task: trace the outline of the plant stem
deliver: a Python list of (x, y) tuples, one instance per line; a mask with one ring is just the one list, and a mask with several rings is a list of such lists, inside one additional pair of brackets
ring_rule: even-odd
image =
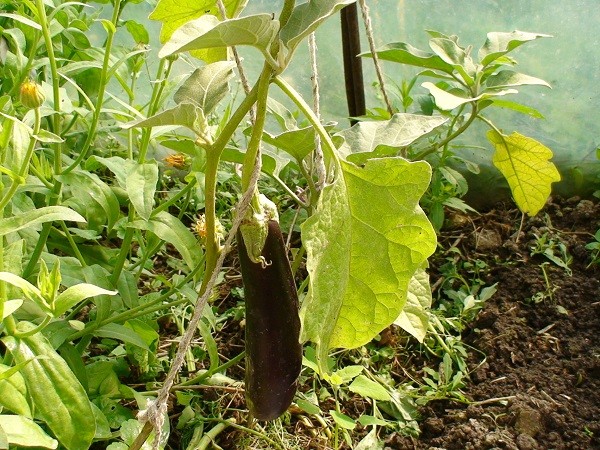
[(74, 162), (70, 166), (65, 169), (64, 173), (68, 173), (75, 169), (83, 161), (87, 158), (91, 145), (96, 137), (96, 133), (102, 111), (102, 107), (107, 84), (108, 84), (108, 76), (110, 59), (114, 37), (118, 23), (119, 17), (122, 9), (120, 8), (121, 0), (113, 0), (114, 7), (111, 21), (112, 27), (106, 25), (107, 37), (105, 45), (105, 50), (102, 69), (100, 75), (96, 105), (90, 126), (83, 146)]
[(261, 74), (257, 83), (257, 96), (255, 116), (255, 122), (253, 126), (253, 130), (244, 159), (242, 174), (242, 191), (246, 191), (249, 187), (250, 180), (255, 164), (257, 164), (257, 157), (259, 156), (260, 144), (266, 118), (268, 93), (270, 81), (271, 81), (272, 70), (269, 65), (265, 63)]
[(245, 356), (245, 351), (243, 351), (230, 360), (226, 362), (211, 370), (210, 369), (203, 373), (195, 377), (180, 383), (175, 387), (183, 387), (198, 384), (207, 379), (211, 377), (213, 374), (224, 371), (240, 362)]
[[(156, 114), (161, 103), (162, 94), (173, 65), (173, 61), (169, 60), (161, 59), (157, 71), (157, 80), (160, 79), (160, 82), (156, 83), (153, 88), (151, 97), (148, 108), (147, 117), (150, 117)], [(145, 128), (142, 132), (142, 136), (138, 156), (138, 162), (144, 162), (146, 157), (151, 135), (151, 128)]]
[[(49, 62), (52, 80), (54, 111), (55, 111), (52, 120), (52, 131), (59, 136), (61, 135), (60, 96), (59, 73), (58, 75), (57, 63), (54, 52), (52, 40), (47, 17), (43, 0), (36, 0), (36, 7), (38, 14), (38, 19), (41, 26)], [(62, 169), (61, 163), (62, 147), (62, 143), (54, 143), (54, 170), (55, 174), (60, 174)]]
[[(216, 266), (220, 251), (220, 245), (216, 230), (216, 201), (217, 179), (217, 174), (220, 157), (220, 154), (210, 151), (206, 153), (205, 180), (205, 216), (206, 230), (205, 247), (206, 261), (205, 274), (211, 274)], [(210, 277), (206, 276), (203, 279), (199, 294), (201, 295), (204, 293)]]
[(435, 152), (439, 148), (444, 146), (464, 132), (472, 123), (476, 119), (478, 115), (478, 106), (477, 102), (471, 102), (472, 108), (471, 113), (467, 121), (453, 133), (441, 141), (434, 144), (421, 152), (412, 159), (416, 160), (420, 160), (430, 154)]

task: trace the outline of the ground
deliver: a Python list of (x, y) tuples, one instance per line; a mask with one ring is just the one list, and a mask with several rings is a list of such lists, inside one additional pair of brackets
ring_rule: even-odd
[[(433, 401), (421, 410), (421, 437), (414, 439), (393, 435), (386, 438), (389, 449), (469, 450), (498, 449), (538, 450), (561, 449), (583, 450), (600, 448), (600, 272), (597, 267), (589, 267), (590, 255), (585, 246), (600, 227), (600, 205), (574, 198), (566, 201), (552, 200), (539, 215), (525, 221), (517, 243), (515, 234), (520, 222), (518, 212), (501, 207), (471, 220), (450, 234), (464, 236), (460, 246), (463, 256), (485, 260), (491, 269), (484, 276), (487, 284), (498, 283), (498, 290), (463, 334), (464, 341), (473, 348), (469, 355), (471, 377), (463, 393), (474, 403), (467, 405), (449, 401)], [(532, 249), (544, 234), (562, 242), (573, 259), (569, 266), (572, 273), (552, 263), (543, 255), (530, 256)]]

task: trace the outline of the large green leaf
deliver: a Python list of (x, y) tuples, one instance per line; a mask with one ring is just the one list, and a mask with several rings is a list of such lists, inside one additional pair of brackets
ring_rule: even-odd
[(128, 174), (126, 178), (126, 189), (128, 196), (138, 215), (147, 221), (152, 213), (154, 202), (154, 196), (159, 176), (157, 163), (154, 161), (141, 164), (136, 164)]
[[(149, 127), (173, 125), (183, 126), (188, 128), (193, 131), (201, 130), (201, 121), (204, 117), (202, 110), (192, 103), (182, 103), (172, 108), (168, 109), (148, 118), (124, 124), (122, 128), (139, 127)], [(103, 160), (115, 159), (116, 157), (106, 158)]]
[(162, 58), (182, 52), (210, 48), (243, 45), (253, 46), (260, 50), (265, 56), (269, 57), (268, 48), (275, 37), (279, 28), (279, 22), (273, 19), (270, 14), (260, 14), (222, 21), (211, 15), (204, 15), (192, 21), (188, 22), (175, 31), (159, 52), (159, 57)]
[(33, 420), (27, 417), (16, 415), (0, 415), (0, 429), (6, 433), (8, 443), (21, 447), (38, 447), (50, 449), (56, 449), (58, 446), (58, 442), (46, 434), (40, 426), (36, 424)]
[(496, 150), (493, 157), (493, 164), (504, 176), (507, 180), (515, 201), (521, 212), (534, 216), (542, 209), (551, 192), (551, 183), (560, 181), (561, 177), (555, 165), (549, 161), (553, 155), (550, 149), (534, 139), (515, 132), (509, 136), (500, 134), (494, 130), (489, 130), (486, 136), (494, 146)]
[(203, 251), (198, 241), (191, 232), (180, 220), (168, 213), (163, 211), (152, 217), (147, 221), (136, 221), (128, 225), (129, 226), (150, 231), (157, 235), (161, 239), (173, 245), (182, 256), (191, 271), (204, 259)]
[(301, 309), (302, 327), (302, 339), (316, 342), (319, 364), (324, 368), (328, 350), (335, 347), (352, 348), (365, 344), (396, 319), (405, 305), (409, 283), (415, 272), (434, 251), (436, 246), (436, 233), (418, 204), (430, 181), (432, 168), (425, 162), (409, 162), (401, 158), (369, 159), (362, 168), (342, 161), (337, 179), (323, 190), (316, 212), (302, 225), (302, 236), (307, 252), (307, 269), (309, 273), (309, 290)]
[(280, 32), (279, 36), (283, 44), (287, 51), (284, 55), (288, 63), (293, 53), (301, 41), (316, 29), (322, 22), (345, 6), (354, 3), (356, 0), (312, 0), (301, 4), (295, 7), (287, 22)]
[(118, 291), (112, 291), (104, 289), (92, 284), (85, 283), (81, 283), (68, 288), (56, 297), (53, 312), (55, 317), (59, 317), (69, 309), (85, 299), (100, 295), (116, 295)]
[(350, 391), (362, 396), (382, 401), (388, 401), (391, 399), (390, 395), (386, 389), (380, 384), (368, 378), (364, 375), (359, 375), (348, 387)]
[(64, 221), (85, 222), (85, 220), (81, 215), (69, 208), (58, 206), (48, 206), (18, 214), (12, 217), (0, 219), (0, 236), (4, 235), (29, 227), (43, 223), (60, 220)]
[[(160, 40), (163, 44), (170, 38), (174, 31), (186, 23), (207, 14), (217, 16), (220, 14), (219, 10), (215, 1), (211, 0), (199, 0), (192, 2), (181, 0), (159, 0), (154, 11), (150, 14), (149, 18), (153, 20), (162, 21), (163, 23), (160, 34)], [(243, 9), (248, 0), (223, 0), (227, 13), (228, 17), (235, 17)]]
[[(24, 379), (35, 410), (35, 415), (43, 420), (64, 447), (68, 450), (81, 450), (89, 448), (95, 433), (95, 421), (89, 400), (84, 389), (66, 363), (51, 346), (46, 338), (39, 332), (31, 336), (21, 337), (5, 336), (2, 340), (12, 355), (16, 363), (30, 362), (21, 368), (20, 372)], [(28, 332), (35, 328), (33, 324), (25, 322), (19, 322), (17, 331)], [(31, 357), (40, 356), (31, 361)]]
[(420, 85), (427, 89), (434, 98), (437, 107), (443, 110), (452, 110), (464, 104), (498, 96), (505, 96), (503, 95), (518, 93), (515, 89), (508, 89), (492, 92), (486, 92), (478, 96), (466, 98), (449, 92), (442, 89), (430, 82), (425, 82)]
[[(150, 14), (150, 19), (162, 21), (163, 23), (160, 34), (160, 42), (164, 43), (169, 40), (175, 30), (179, 28), (186, 23), (207, 14), (220, 17), (220, 12), (215, 1), (211, 0), (200, 0), (193, 2), (178, 0), (159, 0), (155, 10)], [(227, 59), (227, 48), (216, 48), (197, 51), (191, 54), (196, 57), (201, 59), (208, 63)], [(224, 0), (223, 2), (226, 9), (228, 18), (236, 17), (246, 5), (247, 0)]]
[[(301, 161), (315, 149), (315, 132), (313, 127), (306, 127), (304, 128), (288, 130), (278, 134), (271, 134), (265, 131), (262, 136), (263, 141), (276, 147), (284, 151), (293, 157), (297, 161)], [(327, 131), (333, 128), (334, 124), (325, 124), (324, 127)], [(252, 126), (243, 131), (245, 134), (250, 135), (252, 131)]]
[[(91, 203), (98, 204), (106, 216), (107, 231), (110, 231), (118, 219), (120, 214), (119, 202), (114, 193), (107, 184), (102, 181), (96, 174), (86, 171), (74, 171), (68, 174), (56, 176), (64, 185), (68, 186), (71, 193), (79, 201), (89, 205)], [(96, 220), (101, 220), (101, 218), (96, 218)]]
[(491, 32), (487, 34), (487, 39), (483, 46), (479, 51), (478, 55), (482, 65), (486, 66), (497, 59), (525, 43), (539, 38), (552, 37), (552, 35), (536, 33), (524, 32), (516, 30), (512, 32)]
[(428, 116), (409, 114), (394, 114), (391, 119), (384, 121), (372, 121), (360, 122), (350, 128), (335, 134), (344, 138), (345, 142), (339, 147), (339, 153), (348, 160), (357, 163), (361, 163), (370, 158), (386, 156), (392, 151), (396, 154), (400, 148), (407, 146), (420, 137), (430, 132), (437, 127), (445, 123), (447, 119), (440, 116)]
[(424, 269), (418, 269), (410, 281), (408, 292), (407, 302), (404, 308), (394, 323), (402, 328), (416, 338), (419, 342), (423, 342), (426, 335), (429, 323), (429, 311), (432, 301), (432, 297), (428, 274)]
[(174, 99), (177, 104), (184, 103), (191, 103), (202, 109), (205, 115), (209, 114), (224, 97), (228, 91), (228, 82), (234, 75), (233, 70), (235, 63), (231, 61), (222, 61), (206, 65), (195, 70), (174, 95)]
[[(442, 60), (438, 55), (417, 49), (408, 44), (400, 42), (387, 44), (376, 51), (377, 55), (380, 59), (434, 70), (438, 70), (450, 74), (453, 72), (453, 66)], [(367, 57), (372, 55), (369, 52), (358, 55)]]
[(96, 336), (115, 339), (135, 345), (145, 350), (149, 350), (149, 347), (142, 337), (131, 328), (115, 323), (109, 323), (97, 329), (92, 333)]
[(470, 84), (473, 82), (473, 77), (475, 74), (476, 69), (472, 59), (468, 53), (453, 40), (448, 38), (438, 37), (430, 40), (429, 44), (431, 49), (445, 62), (453, 66), (462, 76), (465, 81)]
[[(0, 406), (1, 406), (15, 413), (28, 417), (33, 417), (28, 401), (26, 384), (24, 379), (20, 372), (18, 371), (5, 378), (0, 378), (0, 392), (3, 392), (0, 396)], [(5, 375), (10, 373), (11, 367), (1, 364), (0, 365), (0, 375)]]
[(503, 70), (490, 76), (486, 81), (486, 85), (490, 88), (497, 88), (514, 87), (524, 85), (541, 85), (550, 88), (551, 86), (544, 80), (514, 71), (510, 70)]

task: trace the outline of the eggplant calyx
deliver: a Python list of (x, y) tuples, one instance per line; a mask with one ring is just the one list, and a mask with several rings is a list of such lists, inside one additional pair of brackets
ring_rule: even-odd
[(262, 254), (269, 231), (269, 221), (273, 220), (278, 221), (278, 214), (276, 205), (265, 196), (260, 193), (258, 207), (254, 206), (250, 207), (240, 226), (240, 229), (249, 259), (254, 263), (260, 263), (262, 268), (268, 267), (271, 263), (266, 261)]

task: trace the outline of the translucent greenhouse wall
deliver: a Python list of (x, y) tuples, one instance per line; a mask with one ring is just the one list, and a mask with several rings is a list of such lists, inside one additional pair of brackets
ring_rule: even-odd
[[(597, 187), (600, 168), (596, 153), (600, 143), (599, 121), (600, 89), (600, 36), (597, 27), (600, 22), (599, 0), (369, 0), (377, 47), (392, 42), (406, 42), (422, 50), (429, 50), (427, 28), (459, 36), (461, 45), (472, 45), (474, 55), (484, 42), (487, 32), (517, 30), (550, 34), (553, 38), (531, 42), (511, 53), (518, 63), (517, 70), (545, 80), (551, 84), (552, 90), (538, 86), (523, 86), (513, 99), (533, 107), (544, 115), (543, 120), (507, 111), (496, 112), (491, 118), (506, 133), (517, 131), (537, 139), (552, 149), (555, 155), (554, 160), (561, 170), (563, 181), (556, 187), (561, 194), (588, 194)], [(335, 17), (320, 28), (317, 35), (322, 99), (323, 120), (336, 120), (342, 128), (348, 126), (345, 95), (339, 19)], [(465, 157), (481, 164), (484, 170), (481, 186), (496, 186), (503, 178), (494, 169), (486, 170), (485, 166), (491, 164), (491, 148), (480, 129), (476, 128), (460, 141), (470, 145), (485, 147), (488, 151), (461, 154)], [(310, 95), (310, 77), (306, 44), (299, 49), (296, 62), (283, 74), (307, 99)], [(382, 105), (372, 85), (376, 79), (371, 60), (363, 60), (367, 109)], [(390, 85), (409, 78), (416, 73), (415, 69), (384, 62), (384, 71)], [(246, 49), (243, 53), (248, 70), (256, 75), (262, 64), (260, 54)], [(276, 11), (271, 0), (250, 0), (245, 13)], [(138, 21), (141, 4), (129, 8)], [(360, 39), (363, 51), (369, 50), (364, 32)], [(159, 23), (151, 23), (156, 30), (152, 37), (158, 36)], [(189, 66), (182, 66), (181, 71), (190, 70)], [(419, 87), (417, 94), (426, 92)], [(152, 8), (146, 4), (148, 14)], [(153, 51), (160, 45), (156, 41)]]

